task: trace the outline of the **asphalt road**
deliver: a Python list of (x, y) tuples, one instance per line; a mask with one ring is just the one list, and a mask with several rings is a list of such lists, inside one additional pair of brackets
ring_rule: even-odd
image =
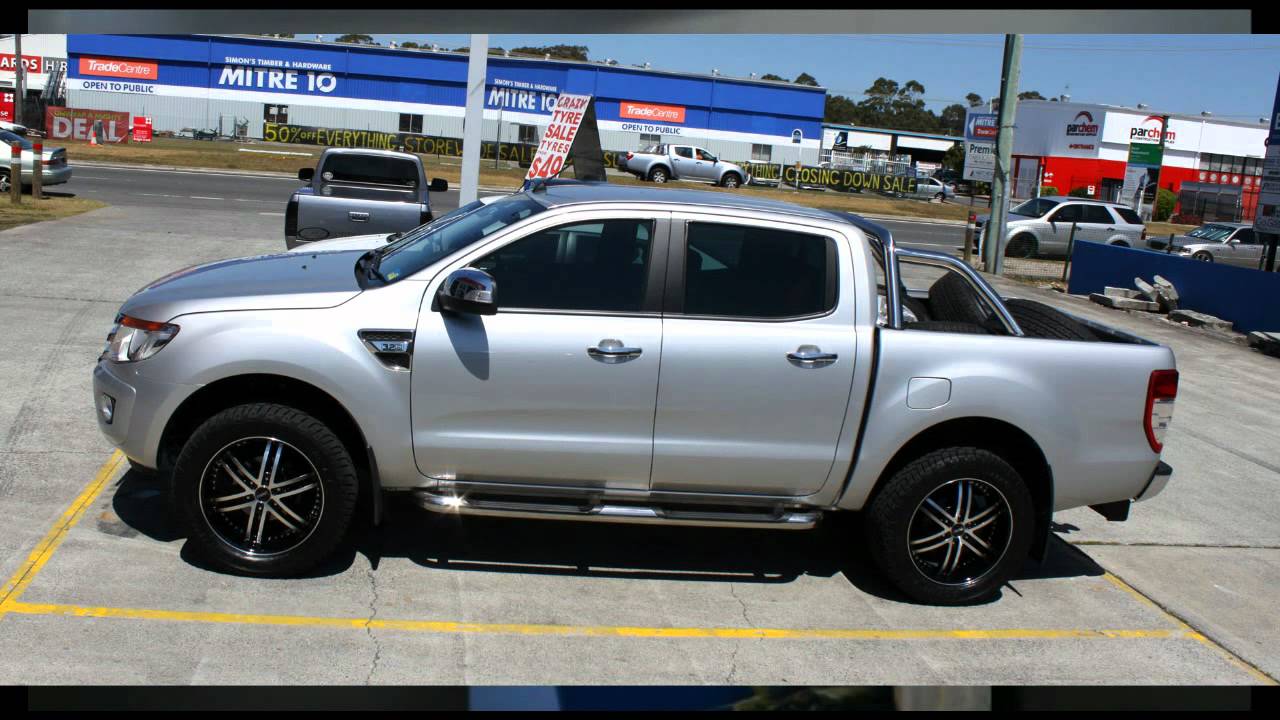
[[(74, 194), (99, 200), (115, 206), (223, 212), (238, 215), (251, 226), (260, 226), (265, 233), (281, 233), (285, 206), (291, 194), (301, 182), (292, 178), (243, 175), (213, 171), (180, 171), (94, 166), (77, 166), (69, 183), (48, 188), (48, 192)], [(878, 220), (894, 233), (895, 239), (901, 244), (935, 250), (952, 251), (963, 242), (963, 229), (953, 225), (911, 221)], [(458, 207), (458, 192), (457, 188), (431, 195), (432, 209), (437, 215)]]

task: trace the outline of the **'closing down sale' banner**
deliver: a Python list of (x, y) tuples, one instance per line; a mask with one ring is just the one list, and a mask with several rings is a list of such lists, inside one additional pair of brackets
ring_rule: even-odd
[(918, 182), (916, 177), (883, 174), (835, 168), (785, 165), (756, 163), (739, 163), (756, 180), (780, 180), (784, 185), (820, 186), (844, 192), (863, 190), (909, 194), (915, 192)]

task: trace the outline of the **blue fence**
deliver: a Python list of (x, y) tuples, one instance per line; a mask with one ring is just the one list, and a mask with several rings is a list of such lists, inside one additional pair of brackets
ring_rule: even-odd
[(1154, 251), (1111, 246), (1093, 242), (1076, 242), (1072, 256), (1068, 291), (1073, 294), (1101, 293), (1106, 286), (1133, 288), (1135, 276), (1151, 282), (1153, 275), (1159, 275), (1173, 283), (1180, 297), (1179, 306), (1232, 321), (1239, 332), (1280, 331), (1280, 273), (1270, 273), (1252, 269), (1198, 261)]

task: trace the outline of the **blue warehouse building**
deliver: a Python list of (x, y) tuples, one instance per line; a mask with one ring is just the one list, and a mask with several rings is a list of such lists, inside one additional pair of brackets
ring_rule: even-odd
[[(156, 131), (220, 128), (227, 134), (237, 125), (247, 137), (262, 138), (266, 123), (462, 138), (468, 58), (465, 53), (223, 35), (67, 35), (67, 106), (151, 116)], [(825, 89), (787, 83), (669, 72), (607, 64), (490, 55), (488, 59), (483, 138), (488, 141), (536, 143), (549, 120), (557, 93), (593, 94), (603, 147), (607, 150), (632, 151), (654, 142), (690, 142), (730, 160), (817, 164), (821, 142)]]

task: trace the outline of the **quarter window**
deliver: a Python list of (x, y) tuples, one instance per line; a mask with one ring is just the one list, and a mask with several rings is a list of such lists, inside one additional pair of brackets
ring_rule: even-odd
[(641, 311), (645, 293), (653, 227), (652, 220), (619, 219), (569, 225), (542, 231), (509, 244), (471, 265), (495, 277), (499, 306), (508, 308), (613, 312)]
[(1078, 222), (1101, 224), (1114, 224), (1114, 220), (1106, 208), (1102, 206), (1090, 205), (1080, 206), (1081, 214), (1081, 218)]
[(1133, 209), (1122, 207), (1113, 207), (1112, 209), (1118, 213), (1125, 223), (1139, 225), (1144, 224), (1141, 218)]
[(836, 297), (835, 242), (827, 237), (764, 228), (710, 223), (690, 223), (688, 227), (684, 291), (684, 313), (694, 315), (763, 318), (796, 317), (824, 313), (834, 308)]

